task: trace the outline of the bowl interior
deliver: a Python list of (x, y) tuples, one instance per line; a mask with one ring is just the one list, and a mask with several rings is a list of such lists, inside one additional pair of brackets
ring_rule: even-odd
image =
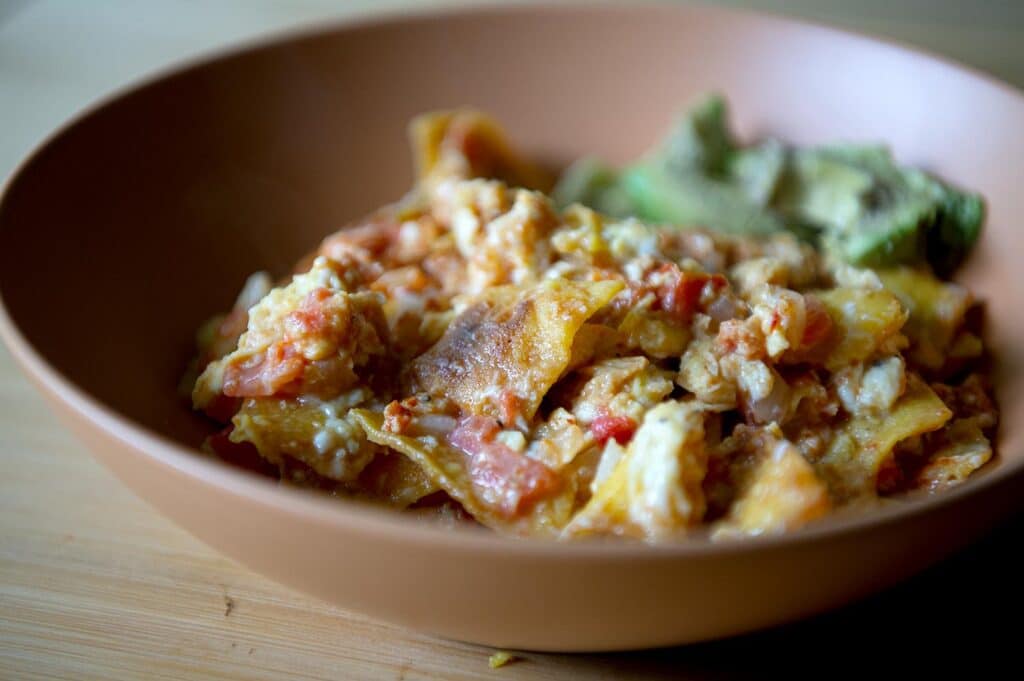
[(838, 140), (887, 141), (898, 157), (986, 194), (991, 216), (980, 248), (962, 277), (988, 304), (990, 342), (999, 359), (999, 394), (1003, 411), (999, 462), (980, 477), (1004, 474), (1024, 462), (1024, 372), (1017, 340), (1024, 332), (1019, 270), (1024, 248), (1016, 223), (1024, 209), (1015, 166), (1024, 155), (1024, 104), (1019, 94), (970, 73), (913, 53), (839, 32), (753, 15), (694, 8), (601, 9), (572, 7), (490, 9), (340, 27), (277, 41), (178, 72), (101, 106), (60, 133), (24, 166), (0, 203), (0, 294), (14, 324), (37, 351), (68, 379), (128, 418), (183, 444), (196, 445), (209, 426), (192, 414), (175, 391), (200, 321), (228, 307), (247, 274), (261, 268), (280, 274), (325, 234), (405, 191), (412, 180), (404, 127), (411, 116), (427, 109), (469, 105), (495, 113), (526, 153), (555, 164), (589, 152), (622, 162), (654, 142), (677, 109), (705, 91), (718, 90), (729, 96), (742, 137), (772, 134), (800, 144)]

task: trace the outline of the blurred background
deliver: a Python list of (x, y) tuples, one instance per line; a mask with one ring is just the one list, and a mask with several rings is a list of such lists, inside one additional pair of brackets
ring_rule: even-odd
[[(0, 135), (0, 178), (8, 172), (41, 138), (80, 108), (126, 83), (180, 59), (281, 29), (306, 26), (343, 17), (382, 11), (392, 12), (443, 5), (496, 4), (495, 0), (478, 0), (472, 3), (443, 0), (181, 0), (0, 0), (0, 108), (4, 131)], [(720, 0), (705, 3), (743, 7), (789, 15), (908, 42), (982, 69), (1019, 87), (1024, 87), (1024, 2), (1016, 0)]]

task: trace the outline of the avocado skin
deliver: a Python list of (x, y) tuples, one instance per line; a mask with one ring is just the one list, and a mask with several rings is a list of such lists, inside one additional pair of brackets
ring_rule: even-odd
[(926, 257), (938, 276), (947, 277), (964, 261), (980, 236), (986, 215), (986, 207), (981, 195), (948, 190), (940, 205), (936, 223), (928, 233), (926, 244)]

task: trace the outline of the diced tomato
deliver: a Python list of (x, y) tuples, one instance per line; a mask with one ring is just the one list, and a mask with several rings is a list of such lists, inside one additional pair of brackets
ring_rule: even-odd
[(294, 330), (303, 335), (311, 336), (323, 334), (329, 327), (330, 321), (322, 302), (332, 295), (328, 289), (320, 287), (309, 292), (298, 308), (287, 316), (285, 323), (285, 328)]
[(655, 271), (660, 274), (674, 269), (672, 278), (666, 283), (661, 283), (654, 292), (661, 309), (682, 320), (688, 319), (698, 310), (705, 287), (710, 285), (714, 291), (724, 288), (727, 284), (726, 278), (719, 274), (682, 271), (675, 265), (667, 264)]
[(271, 346), (264, 352), (238, 363), (230, 363), (224, 368), (223, 393), (228, 396), (239, 397), (269, 396), (285, 392), (290, 384), (294, 384), (301, 378), (305, 364), (304, 358), (296, 352), (292, 346), (286, 343), (279, 342)]
[(493, 417), (471, 416), (462, 419), (448, 437), (450, 444), (466, 453), (470, 458), (468, 470), (474, 486), (481, 490), (484, 499), (496, 505), (501, 514), (507, 518), (513, 518), (523, 513), (539, 500), (559, 490), (560, 480), (556, 473), (542, 463), (517, 452), (495, 439), (501, 429), (499, 424)]
[(722, 354), (738, 353), (744, 357), (754, 359), (763, 358), (765, 351), (763, 337), (750, 327), (746, 320), (730, 319), (721, 323), (715, 341)]
[(480, 443), (486, 443), (494, 441), (495, 437), (501, 430), (501, 426), (494, 418), (482, 416), (470, 416), (460, 419), (458, 425), (449, 436), (449, 441), (455, 446), (472, 455), (478, 448)]
[(387, 212), (380, 212), (369, 216), (361, 222), (345, 227), (325, 239), (318, 252), (335, 260), (343, 260), (345, 255), (356, 249), (362, 249), (374, 256), (380, 256), (391, 247), (398, 238), (400, 225), (393, 215)]
[(501, 413), (501, 421), (508, 426), (514, 424), (521, 415), (520, 398), (510, 390), (506, 390), (501, 393), (499, 402), (499, 406)]
[(804, 331), (801, 341), (801, 347), (806, 348), (812, 347), (826, 340), (831, 333), (833, 325), (832, 319), (824, 305), (818, 298), (812, 295), (804, 295), (806, 310), (806, 319)]
[(407, 430), (412, 421), (412, 412), (397, 400), (393, 400), (386, 407), (383, 413), (384, 417), (383, 429), (390, 432), (401, 434)]
[(604, 445), (609, 439), (613, 439), (621, 445), (629, 442), (638, 427), (633, 419), (626, 416), (618, 416), (605, 413), (595, 418), (590, 425), (590, 430), (600, 445)]

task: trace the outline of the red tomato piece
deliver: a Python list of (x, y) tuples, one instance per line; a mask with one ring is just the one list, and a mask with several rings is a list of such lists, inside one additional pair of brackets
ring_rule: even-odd
[(343, 228), (325, 239), (318, 252), (335, 260), (341, 260), (355, 250), (363, 250), (373, 256), (381, 256), (392, 247), (399, 237), (400, 225), (393, 215), (387, 212), (380, 212), (370, 216), (363, 221)]
[(818, 298), (812, 295), (804, 295), (806, 310), (806, 321), (803, 335), (801, 341), (801, 347), (806, 348), (812, 347), (826, 340), (832, 332), (833, 322), (824, 305)]
[(267, 396), (287, 392), (288, 384), (295, 384), (302, 376), (306, 361), (289, 344), (280, 342), (271, 346), (264, 352), (253, 356), (244, 362), (228, 364), (225, 368), (223, 383), (223, 394), (234, 397), (244, 397)]
[(448, 437), (450, 443), (468, 455), (470, 460), (468, 469), (473, 485), (482, 491), (482, 497), (494, 504), (506, 518), (512, 518), (523, 513), (540, 499), (556, 491), (560, 486), (560, 480), (556, 473), (545, 465), (513, 450), (495, 438), (502, 428), (494, 418), (479, 416), (470, 416), (462, 419)]
[(627, 416), (619, 416), (608, 414), (600, 414), (590, 425), (590, 431), (602, 446), (610, 439), (613, 439), (621, 445), (628, 443), (632, 438), (637, 428), (637, 423), (631, 418)]
[(521, 401), (517, 395), (510, 390), (506, 390), (502, 392), (499, 401), (499, 407), (501, 411), (501, 415), (502, 423), (509, 425), (515, 424), (517, 420), (521, 418), (522, 412), (520, 403)]
[(661, 273), (672, 270), (674, 275), (669, 282), (659, 285), (655, 291), (660, 308), (678, 318), (683, 320), (688, 319), (699, 309), (702, 296), (706, 286), (710, 285), (715, 291), (724, 288), (727, 284), (725, 277), (719, 274), (681, 271), (676, 265), (667, 264), (655, 271)]
[(285, 322), (285, 328), (297, 330), (301, 335), (310, 336), (320, 335), (328, 330), (330, 323), (322, 302), (332, 295), (327, 288), (317, 288), (309, 292), (297, 310), (288, 315)]

